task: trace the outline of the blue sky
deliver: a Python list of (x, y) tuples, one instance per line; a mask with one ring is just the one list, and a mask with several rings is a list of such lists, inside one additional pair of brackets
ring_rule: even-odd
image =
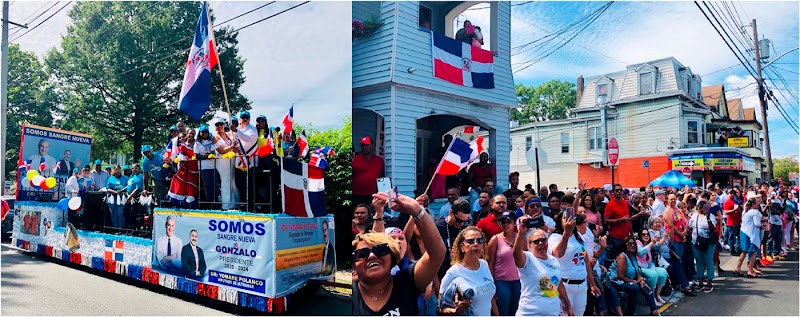
[[(681, 1), (659, 2), (622, 2), (618, 1), (571, 42), (548, 57), (513, 75), (517, 84), (536, 85), (554, 79), (575, 82), (578, 75), (589, 77), (622, 70), (627, 65), (672, 56), (702, 76), (704, 86), (724, 83), (727, 90), (748, 85), (755, 82), (742, 65), (724, 69), (740, 63), (693, 2)], [(512, 47), (530, 42), (568, 25), (604, 5), (606, 1), (568, 2), (530, 2), (512, 2)], [(796, 2), (725, 2), (731, 12), (737, 12), (746, 25), (752, 18), (757, 20), (759, 36), (765, 36), (773, 42), (772, 57), (797, 47), (800, 4)], [(797, 155), (799, 137), (774, 106), (767, 109), (773, 156)], [(798, 96), (798, 50), (788, 54), (769, 67), (784, 77), (790, 91)], [(775, 76), (765, 70), (765, 78), (775, 78), (775, 82), (767, 81), (793, 121), (798, 122), (798, 102)], [(488, 4), (478, 4), (461, 16), (482, 27), (489, 24), (488, 10), (480, 9)], [(742, 97), (745, 107), (758, 107), (755, 85), (727, 94), (728, 99)], [(530, 60), (526, 52), (512, 57), (512, 67), (520, 68), (515, 64)], [(713, 2), (708, 5), (727, 13), (721, 2)], [(752, 35), (752, 29), (744, 28), (747, 33)], [(788, 100), (783, 98), (778, 90), (782, 91)]]
[[(243, 30), (238, 34), (240, 54), (245, 60), (244, 73), (247, 79), (240, 91), (253, 102), (253, 114), (265, 114), (271, 123), (279, 123), (291, 104), (295, 104), (294, 118), (298, 122), (320, 128), (338, 127), (342, 125), (342, 120), (351, 114), (351, 57), (350, 22), (351, 6), (349, 2), (312, 2)], [(13, 42), (41, 57), (53, 46), (59, 46), (70, 22), (67, 12), (74, 3), (28, 34)], [(223, 21), (265, 4), (265, 1), (209, 1), (217, 21)], [(274, 3), (227, 24), (237, 28), (259, 20), (300, 3), (295, 1)], [(51, 6), (53, 2), (37, 1), (14, 1), (10, 8), (10, 21), (25, 22), (28, 17), (43, 5)], [(60, 4), (30, 25), (36, 24), (60, 8)], [(187, 38), (187, 49), (192, 39)]]

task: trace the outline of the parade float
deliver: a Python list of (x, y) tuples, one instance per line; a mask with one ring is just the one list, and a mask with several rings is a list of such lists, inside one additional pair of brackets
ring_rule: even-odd
[[(142, 237), (131, 235), (135, 230), (112, 230), (106, 233), (108, 208), (105, 203), (91, 205), (85, 197), (62, 198), (68, 177), (58, 172), (59, 166), (70, 161), (88, 162), (92, 136), (50, 128), (29, 125), (23, 127), (16, 209), (13, 229), (12, 244), (42, 257), (49, 257), (197, 296), (205, 297), (271, 314), (283, 313), (289, 307), (291, 295), (310, 281), (330, 280), (335, 271), (334, 234), (334, 219), (324, 211), (324, 170), (295, 160), (283, 159), (281, 175), (283, 213), (271, 214), (231, 211), (164, 208), (155, 204), (145, 212), (150, 235)], [(98, 219), (101, 226), (86, 225), (82, 221), (89, 215)], [(71, 221), (81, 221), (78, 230)], [(70, 157), (62, 157), (65, 151), (70, 151)], [(42, 162), (38, 167), (33, 161)]]

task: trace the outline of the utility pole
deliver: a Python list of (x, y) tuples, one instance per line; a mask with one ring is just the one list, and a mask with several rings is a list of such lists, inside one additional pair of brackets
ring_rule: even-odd
[(2, 8), (2, 34), (0, 40), (0, 141), (0, 195), (5, 194), (5, 182), (6, 168), (5, 163), (6, 143), (6, 135), (7, 127), (6, 122), (7, 110), (8, 66), (8, 32), (10, 24), (23, 28), (27, 28), (27, 24), (23, 25), (9, 21), (9, 1), (3, 1)]
[(769, 181), (773, 179), (772, 164), (767, 117), (767, 110), (766, 93), (763, 80), (761, 63), (760, 58), (760, 49), (757, 30), (756, 20), (752, 19), (751, 24), (753, 31), (754, 50), (757, 75), (758, 89), (758, 93), (761, 110), (761, 116), (764, 134), (764, 142), (765, 158), (767, 169), (767, 179), (761, 181)]

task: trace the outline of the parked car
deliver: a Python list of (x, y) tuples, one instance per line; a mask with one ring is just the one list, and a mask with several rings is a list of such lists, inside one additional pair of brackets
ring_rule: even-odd
[[(2, 230), (1, 234), (2, 238), (2, 242), (10, 242), (13, 229), (13, 222), (16, 215), (15, 204), (15, 196), (2, 196), (0, 199), (3, 210), (2, 211)], [(7, 204), (9, 210), (5, 210)]]

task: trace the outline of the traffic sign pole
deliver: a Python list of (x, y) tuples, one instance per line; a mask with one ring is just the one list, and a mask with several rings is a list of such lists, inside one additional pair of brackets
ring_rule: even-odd
[(609, 138), (607, 147), (608, 149), (608, 161), (611, 168), (611, 179), (612, 187), (615, 183), (615, 167), (619, 162), (619, 146), (617, 141), (615, 137)]

